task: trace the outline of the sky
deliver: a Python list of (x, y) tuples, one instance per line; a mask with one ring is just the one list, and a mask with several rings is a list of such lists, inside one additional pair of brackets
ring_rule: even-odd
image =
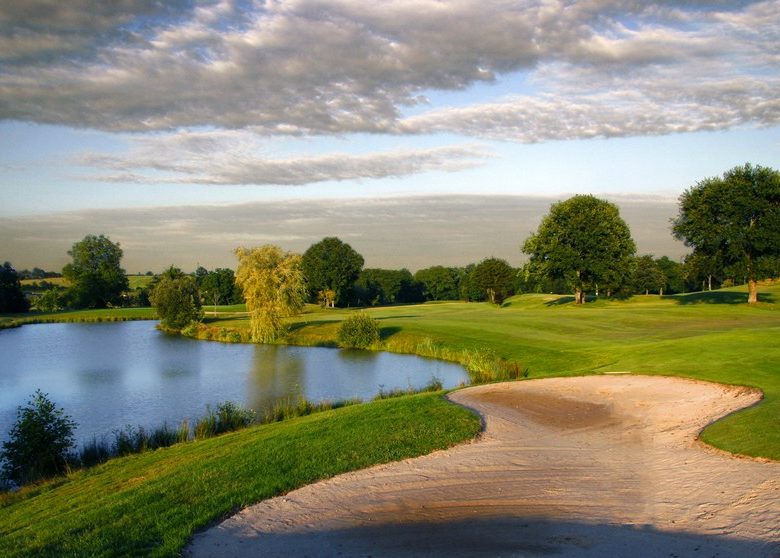
[(326, 236), (339, 236), (364, 255), (367, 266), (417, 269), (435, 264), (462, 265), (495, 255), (517, 266), (525, 259), (519, 248), (553, 203), (575, 194), (593, 194), (615, 202), (632, 230), (639, 252), (681, 258), (687, 249), (668, 232), (678, 196), (698, 181), (747, 162), (778, 168), (780, 160), (780, 1), (681, 0), (655, 3), (632, 0), (451, 0), (293, 0), (289, 1), (5, 0), (0, 5), (0, 258), (21, 268), (37, 266), (58, 271), (68, 260), (67, 249), (87, 234), (105, 234), (123, 247), (127, 272), (158, 271), (173, 263), (181, 268), (235, 266), (233, 248), (271, 243), (299, 252)]

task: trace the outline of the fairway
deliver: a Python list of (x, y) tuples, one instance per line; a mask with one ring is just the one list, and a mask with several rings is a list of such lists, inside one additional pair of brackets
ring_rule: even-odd
[[(527, 371), (527, 378), (629, 372), (639, 374), (679, 376), (760, 388), (766, 397), (761, 404), (720, 421), (705, 430), (703, 439), (718, 447), (739, 454), (780, 459), (780, 428), (776, 427), (780, 411), (780, 306), (780, 285), (762, 285), (759, 305), (748, 306), (745, 288), (662, 297), (637, 295), (627, 300), (600, 300), (577, 307), (570, 296), (549, 294), (524, 294), (509, 299), (500, 309), (487, 303), (449, 302), (374, 308), (366, 310), (380, 322), (382, 341), (377, 349), (438, 355), (460, 351), (489, 351)], [(335, 345), (339, 322), (355, 310), (323, 310), (312, 306), (295, 320), (287, 342), (308, 345)], [(248, 317), (228, 317), (210, 321), (213, 326), (242, 329), (248, 327)]]

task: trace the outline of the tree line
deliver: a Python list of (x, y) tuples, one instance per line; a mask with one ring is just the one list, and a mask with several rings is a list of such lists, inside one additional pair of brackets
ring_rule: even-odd
[[(536, 231), (523, 242), (522, 249), (529, 261), (520, 268), (514, 268), (504, 260), (492, 257), (464, 267), (434, 266), (416, 271), (364, 268), (364, 257), (337, 237), (325, 237), (298, 256), (273, 246), (236, 249), (237, 271), (221, 268), (211, 271), (199, 266), (190, 276), (174, 266), (157, 276), (149, 286), (130, 294), (127, 278), (120, 266), (121, 247), (104, 236), (88, 235), (68, 252), (73, 260), (61, 271), (71, 287), (38, 298), (38, 309), (49, 303), (57, 307), (98, 308), (131, 304), (178, 308), (181, 316), (172, 318), (171, 324), (202, 316), (203, 306), (246, 302), (250, 314), (259, 308), (276, 308), (267, 315), (257, 316), (257, 338), (268, 338), (264, 332), (308, 301), (326, 307), (369, 306), (441, 300), (487, 301), (499, 305), (509, 296), (523, 292), (573, 292), (576, 303), (584, 303), (587, 296), (627, 296), (638, 293), (671, 294), (748, 283), (750, 304), (758, 301), (756, 284), (759, 279), (780, 276), (780, 172), (769, 168), (747, 164), (730, 170), (719, 177), (705, 179), (681, 194), (678, 215), (672, 221), (672, 233), (693, 250), (682, 263), (649, 255), (638, 256), (630, 231), (613, 203), (583, 194), (552, 205)], [(0, 312), (24, 312), (24, 297), (19, 298), (19, 276), (7, 261), (0, 272)]]

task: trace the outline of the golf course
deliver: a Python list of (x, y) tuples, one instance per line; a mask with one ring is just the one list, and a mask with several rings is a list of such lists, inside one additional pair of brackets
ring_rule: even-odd
[[(339, 324), (354, 312), (367, 312), (380, 323), (380, 340), (373, 349), (417, 354), (464, 363), (475, 378), (484, 381), (516, 376), (522, 382), (557, 376), (611, 375), (672, 376), (758, 389), (763, 399), (704, 428), (701, 440), (726, 452), (767, 460), (780, 460), (780, 373), (780, 345), (776, 342), (780, 328), (780, 285), (761, 284), (758, 304), (748, 306), (746, 288), (736, 288), (671, 296), (639, 295), (625, 300), (599, 299), (575, 306), (571, 295), (525, 294), (510, 298), (499, 307), (486, 303), (443, 302), (364, 309), (322, 309), (311, 305), (293, 321), (284, 343), (335, 347)], [(418, 456), (474, 439), (482, 428), (479, 415), (445, 400), (440, 393), (426, 393), (383, 400), (327, 411), (274, 424), (261, 425), (218, 437), (112, 460), (102, 465), (0, 496), (0, 553), (6, 556), (58, 555), (178, 555), (195, 533), (251, 504), (345, 472)], [(241, 339), (250, 325), (241, 307), (219, 307), (216, 316), (206, 316), (200, 334), (216, 338), (232, 331)], [(131, 314), (110, 310), (1, 318), (5, 321), (102, 321), (151, 317), (138, 309)]]

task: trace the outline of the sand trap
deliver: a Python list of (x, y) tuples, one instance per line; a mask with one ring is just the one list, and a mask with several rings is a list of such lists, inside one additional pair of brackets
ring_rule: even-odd
[(695, 440), (698, 432), (715, 419), (760, 399), (756, 391), (680, 379), (633, 376), (593, 376), (538, 380), (467, 388), (451, 395), (452, 400), (480, 411), (487, 429), (477, 441), (423, 457), (342, 475), (251, 506), (195, 538), (185, 552), (190, 556), (431, 556), (623, 556), (780, 556), (780, 463), (737, 458), (707, 447)]

